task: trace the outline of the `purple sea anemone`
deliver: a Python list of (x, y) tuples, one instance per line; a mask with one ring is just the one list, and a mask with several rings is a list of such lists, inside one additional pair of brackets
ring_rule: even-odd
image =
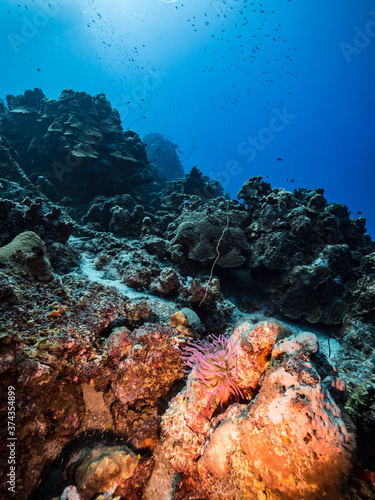
[(228, 402), (231, 394), (235, 395), (237, 399), (244, 396), (232, 377), (237, 373), (237, 359), (235, 349), (235, 343), (232, 339), (228, 338), (223, 335), (216, 336), (211, 334), (209, 337), (212, 341), (204, 340), (189, 343), (184, 349), (182, 356), (185, 366), (189, 368), (195, 368), (197, 374), (197, 378), (203, 382), (206, 392), (215, 396), (219, 396), (222, 405)]

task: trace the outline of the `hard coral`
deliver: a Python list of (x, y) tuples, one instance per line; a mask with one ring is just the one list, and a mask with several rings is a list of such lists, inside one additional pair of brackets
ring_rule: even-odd
[(206, 393), (212, 394), (212, 397), (218, 396), (222, 405), (228, 402), (231, 394), (237, 397), (244, 397), (241, 391), (233, 379), (237, 371), (237, 357), (235, 351), (235, 343), (232, 339), (228, 338), (223, 335), (216, 336), (210, 335), (211, 342), (204, 340), (200, 340), (194, 343), (190, 343), (185, 347), (182, 357), (186, 366), (195, 369), (198, 378), (204, 383)]

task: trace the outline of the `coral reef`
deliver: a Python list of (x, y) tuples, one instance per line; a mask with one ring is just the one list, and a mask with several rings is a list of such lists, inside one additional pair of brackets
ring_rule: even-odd
[(357, 284), (361, 293), (358, 294), (358, 299), (355, 305), (355, 312), (361, 316), (363, 316), (373, 321), (375, 320), (375, 310), (374, 306), (375, 300), (375, 251), (370, 254), (365, 256), (362, 263), (362, 275)]
[(64, 89), (57, 100), (47, 99), (40, 89), (35, 89), (18, 96), (7, 95), (7, 107), (0, 112), (0, 133), (18, 153), (20, 164), (32, 182), (39, 185), (48, 197), (55, 201), (60, 201), (65, 197), (70, 197), (75, 205), (92, 200), (96, 196), (101, 195), (112, 196), (129, 192), (132, 187), (152, 181), (149, 164), (144, 146), (135, 132), (131, 130), (123, 131), (118, 111), (112, 108), (103, 93), (93, 97), (85, 92), (75, 92), (70, 89)]
[[(13, 184), (1, 179), (4, 190), (3, 196), (9, 196), (9, 198), (0, 198), (0, 223), (3, 228), (0, 237), (0, 243), (4, 244), (8, 243), (21, 232), (32, 230), (42, 237), (44, 241), (49, 243), (54, 242), (66, 243), (73, 231), (74, 225), (73, 221), (62, 208), (51, 203), (39, 196), (32, 200), (27, 196), (23, 197), (24, 191), (17, 186), (16, 189)], [(22, 201), (14, 201), (12, 198), (16, 199), (22, 196)], [(16, 196), (13, 194), (16, 190)]]
[[(0, 363), (3, 383), (17, 387), (17, 430), (18, 476), (17, 489), (20, 498), (26, 498), (39, 483), (42, 470), (61, 460), (65, 444), (92, 426), (102, 432), (108, 431), (107, 423), (98, 417), (102, 410), (98, 404), (90, 408), (94, 415), (88, 423), (85, 418), (87, 407), (85, 383), (103, 398), (102, 403), (112, 417), (114, 432), (125, 433), (133, 449), (142, 450), (152, 449), (157, 438), (160, 418), (157, 408), (158, 400), (167, 394), (173, 384), (183, 377), (178, 346), (184, 341), (185, 334), (173, 328), (155, 323), (134, 327), (150, 320), (153, 314), (146, 302), (133, 303), (114, 291), (92, 283), (82, 277), (67, 274), (62, 285), (58, 280), (47, 283), (38, 282), (21, 271), (15, 274), (8, 270), (0, 271), (1, 308)], [(119, 321), (128, 325), (132, 330), (117, 327)], [(2, 422), (6, 422), (5, 413), (6, 407), (1, 407)], [(6, 470), (4, 467), (1, 480), (4, 487)], [(2, 426), (2, 440), (7, 429)], [(75, 485), (79, 489), (79, 481)]]
[(168, 137), (164, 137), (160, 134), (154, 133), (150, 133), (143, 137), (143, 141), (146, 146), (146, 151), (149, 159), (153, 166), (153, 176), (156, 182), (158, 182), (162, 185), (165, 185), (167, 181), (178, 179), (184, 177), (184, 172), (183, 167), (179, 158), (177, 150), (178, 146), (174, 145)]
[(100, 445), (90, 450), (84, 457), (80, 459), (78, 464), (74, 464), (75, 468), (74, 479), (79, 493), (82, 500), (90, 500), (98, 493), (114, 493), (121, 483), (133, 475), (135, 469), (138, 463), (138, 460), (135, 454), (125, 446), (111, 446)]
[[(223, 195), (223, 189), (219, 182), (214, 180), (209, 180), (209, 178), (203, 175), (195, 165), (186, 176), (177, 180), (168, 182), (161, 196), (162, 199), (161, 208), (165, 210), (174, 211), (178, 211), (185, 206), (189, 206), (194, 208), (199, 205), (199, 200), (204, 201), (204, 200), (216, 198)], [(160, 204), (154, 201), (154, 206), (159, 208)]]
[(82, 218), (82, 223), (88, 228), (95, 231), (100, 231), (104, 232), (109, 231), (119, 236), (125, 236), (129, 237), (134, 236), (140, 237), (145, 217), (150, 217), (154, 218), (151, 214), (147, 213), (142, 205), (136, 204), (133, 198), (128, 194), (109, 198), (103, 197), (96, 197), (92, 202), (87, 212)]
[[(17, 476), (15, 482), (17, 498), (30, 500), (98, 498), (136, 500), (158, 500), (291, 498), (353, 500), (375, 498), (375, 245), (366, 234), (364, 218), (351, 218), (346, 206), (325, 201), (323, 189), (286, 191), (254, 177), (245, 182), (238, 194), (239, 201), (229, 199), (219, 182), (206, 178), (195, 166), (183, 177), (169, 182), (146, 155), (146, 151), (136, 132), (122, 130), (118, 115), (104, 96), (64, 89), (58, 100), (48, 99), (36, 88), (19, 96), (7, 96), (8, 108), (0, 104), (0, 369), (3, 385), (15, 388)], [(7, 405), (0, 406), (1, 459), (7, 456)], [(0, 497), (8, 498), (6, 462), (0, 468)]]
[[(20, 191), (20, 185), (24, 191), (24, 197), (27, 195), (37, 195), (39, 191), (31, 182), (19, 164), (20, 159), (17, 152), (7, 141), (4, 136), (0, 135), (0, 164), (1, 178), (9, 182), (4, 184), (12, 185), (12, 186)], [(7, 191), (6, 185), (1, 185), (3, 196)]]
[[(237, 326), (232, 335), (233, 340), (240, 338), (238, 356), (243, 358), (240, 363), (250, 377), (247, 381), (239, 368), (237, 378), (239, 386), (245, 391), (253, 390), (255, 385), (260, 384), (258, 395), (246, 405), (233, 404), (222, 414), (210, 420), (214, 409), (201, 392), (202, 378), (189, 378), (187, 389), (183, 391), (173, 400), (162, 421), (165, 453), (176, 471), (183, 473), (182, 484), (195, 484), (196, 492), (211, 499), (259, 498), (265, 495), (274, 498), (292, 499), (301, 497), (312, 499), (326, 498), (340, 499), (342, 484), (350, 472), (355, 446), (355, 440), (352, 427), (321, 382), (322, 378), (313, 362), (319, 350), (317, 338), (313, 334), (303, 333), (289, 337), (274, 344), (281, 330), (279, 325), (265, 322), (252, 325), (246, 322)], [(331, 373), (324, 373), (337, 388), (336, 374), (331, 368)], [(259, 375), (268, 367), (268, 359), (271, 363), (262, 380)], [(199, 359), (195, 358), (196, 370), (200, 370)], [(183, 495), (177, 494), (177, 498), (187, 498)]]
[[(248, 228), (245, 232), (251, 249), (247, 264), (252, 276), (260, 287), (268, 292), (275, 308), (281, 311), (285, 316), (295, 319), (303, 319), (313, 323), (322, 322), (329, 324), (341, 323), (344, 316), (358, 302), (361, 286), (352, 286), (365, 274), (362, 260), (374, 250), (374, 244), (365, 233), (365, 222), (363, 218), (350, 219), (348, 210), (344, 205), (327, 202), (323, 196), (324, 190), (319, 187), (313, 191), (303, 189), (295, 190), (294, 194), (279, 188), (271, 189), (269, 183), (262, 181), (260, 177), (254, 177), (246, 182), (238, 194), (238, 198), (245, 201), (250, 219)], [(369, 311), (363, 313), (371, 315)]]
[(205, 218), (203, 214), (201, 220), (196, 216), (179, 224), (174, 232), (176, 234), (171, 241), (172, 246), (171, 251), (173, 251), (173, 247), (177, 246), (181, 252), (187, 252), (189, 259), (206, 263), (213, 260), (217, 253), (216, 246), (222, 234), (223, 236), (220, 243), (220, 255), (216, 265), (223, 267), (237, 267), (244, 263), (246, 259), (244, 254), (248, 247), (246, 239), (240, 228), (236, 227), (230, 227), (226, 229), (225, 221), (218, 212), (216, 217)]

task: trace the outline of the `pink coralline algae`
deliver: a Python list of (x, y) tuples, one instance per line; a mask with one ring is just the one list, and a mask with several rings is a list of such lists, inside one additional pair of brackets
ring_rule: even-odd
[(211, 342), (204, 340), (200, 340), (193, 343), (189, 343), (184, 350), (183, 357), (185, 365), (195, 370), (197, 375), (197, 378), (203, 382), (205, 391), (213, 397), (218, 396), (222, 406), (228, 402), (232, 393), (238, 399), (244, 396), (233, 378), (237, 373), (237, 356), (233, 339), (220, 335), (218, 337), (214, 335), (210, 335)]

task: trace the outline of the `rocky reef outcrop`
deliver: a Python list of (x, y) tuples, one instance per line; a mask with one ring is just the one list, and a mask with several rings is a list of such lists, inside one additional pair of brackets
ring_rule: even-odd
[(123, 131), (119, 114), (111, 105), (103, 94), (92, 96), (82, 91), (76, 92), (70, 89), (64, 89), (57, 100), (46, 98), (41, 89), (34, 89), (17, 96), (7, 95), (7, 108), (0, 109), (0, 133), (18, 153), (20, 164), (31, 181), (42, 188), (43, 192), (53, 201), (60, 201), (65, 197), (69, 197), (74, 205), (92, 200), (97, 195), (111, 196), (130, 192), (131, 188), (152, 181), (152, 176), (144, 145), (136, 132), (131, 130)]
[[(261, 291), (267, 295), (264, 301), (272, 313), (279, 312), (292, 319), (330, 325), (341, 324), (346, 315), (362, 316), (368, 319), (373, 318), (374, 309), (371, 260), (375, 250), (375, 245), (366, 233), (364, 218), (351, 218), (347, 207), (341, 204), (327, 202), (322, 189), (309, 190), (303, 189), (292, 192), (270, 186), (259, 177), (248, 180), (238, 194), (241, 203), (227, 199), (216, 192), (213, 199), (202, 195), (204, 190), (196, 188), (189, 192), (188, 186), (191, 178), (187, 177), (169, 184), (162, 194), (160, 208), (149, 217), (150, 225), (146, 230), (149, 238), (155, 237), (164, 239), (164, 255), (180, 268), (183, 275), (193, 268), (196, 272), (211, 271), (224, 283), (236, 278), (231, 269), (248, 273), (248, 284), (243, 286), (243, 292), (250, 296)], [(199, 175), (192, 171), (191, 177), (199, 179)]]
[[(175, 471), (183, 475), (176, 493), (176, 498), (186, 498), (186, 488), (204, 498), (223, 500), (235, 498), (296, 498), (319, 499), (325, 497), (339, 500), (341, 496), (341, 486), (350, 471), (355, 445), (355, 437), (352, 426), (345, 415), (334, 402), (328, 387), (343, 387), (334, 370), (319, 360), (319, 345), (316, 337), (308, 333), (301, 333), (276, 342), (282, 331), (281, 325), (270, 322), (252, 323), (251, 319), (238, 324), (231, 335), (236, 349), (230, 354), (237, 358), (238, 367), (234, 374), (238, 386), (247, 397), (257, 389), (257, 397), (248, 404), (233, 404), (216, 418), (210, 419), (219, 403), (218, 398), (209, 397), (207, 388), (203, 387), (194, 367), (188, 378), (187, 387), (173, 399), (162, 420), (163, 448)], [(220, 369), (212, 363), (211, 374)], [(205, 366), (210, 363), (208, 356)], [(265, 377), (260, 377), (266, 369)]]
[[(208, 179), (195, 166), (183, 177), (165, 183), (158, 180), (136, 132), (122, 130), (118, 115), (105, 98), (65, 89), (55, 102), (36, 89), (8, 99), (8, 107), (0, 106), (0, 377), (9, 394), (0, 407), (0, 459), (17, 457), (16, 475), (5, 461), (0, 468), (0, 496), (7, 498), (11, 484), (20, 499), (86, 500), (97, 498), (136, 500), (302, 498), (313, 499), (358, 500), (375, 498), (375, 245), (366, 234), (364, 218), (351, 218), (346, 206), (326, 201), (323, 189), (285, 191), (255, 176), (244, 183), (237, 200), (231, 200), (218, 181)], [(10, 424), (14, 423), (17, 440), (11, 450), (7, 448)]]
[[(156, 317), (151, 307), (144, 301), (131, 302), (121, 295), (100, 285), (93, 288), (87, 279), (72, 275), (62, 283), (57, 278), (47, 284), (35, 279), (26, 272), (13, 270), (0, 272), (1, 328), (0, 364), (3, 385), (16, 388), (17, 408), (17, 489), (19, 498), (26, 498), (35, 489), (35, 498), (43, 498), (53, 485), (47, 482), (36, 491), (43, 468), (56, 466), (55, 460), (76, 453), (74, 442), (79, 449), (82, 439), (86, 442), (78, 457), (89, 461), (89, 455), (100, 441), (98, 436), (85, 437), (85, 433), (96, 429), (108, 434), (101, 439), (109, 446), (118, 445), (121, 441), (116, 436), (124, 435), (134, 450), (144, 450), (145, 460), (149, 460), (148, 450), (152, 450), (157, 439), (159, 426), (158, 402), (183, 375), (178, 347), (186, 334), (165, 324), (144, 324)], [(91, 494), (86, 494), (92, 479), (83, 479), (82, 465), (73, 473), (64, 461), (60, 471), (60, 479), (55, 485), (55, 496), (61, 495), (67, 480), (64, 475), (75, 479), (75, 483), (83, 498), (91, 498), (95, 491), (90, 487)], [(1, 472), (1, 483), (6, 495), (6, 466)], [(1, 407), (2, 422), (7, 422), (6, 406)], [(1, 437), (6, 440), (7, 427), (2, 426)], [(122, 484), (127, 477), (120, 477), (118, 484)], [(69, 450), (64, 449), (69, 441)]]
[(365, 219), (361, 218), (350, 219), (348, 208), (341, 204), (327, 202), (323, 195), (325, 190), (318, 188), (314, 190), (299, 189), (293, 193), (277, 188), (271, 189), (270, 185), (259, 177), (255, 177), (246, 182), (238, 194), (238, 198), (244, 200), (249, 216), (249, 224), (245, 231), (251, 250), (247, 265), (259, 287), (269, 293), (273, 306), (282, 312), (287, 317), (306, 320), (312, 323), (323, 322), (327, 324), (338, 324), (349, 311), (356, 309), (362, 293), (367, 293), (361, 285), (367, 275), (364, 267), (369, 255), (375, 251), (375, 245), (365, 233)]
[[(3, 383), (16, 388), (18, 473), (17, 488), (20, 498), (68, 497), (73, 491), (79, 499), (92, 498), (99, 493), (138, 500), (155, 479), (159, 452), (169, 461), (167, 476), (178, 483), (174, 498), (188, 499), (193, 493), (207, 499), (232, 498), (235, 491), (242, 498), (256, 498), (262, 492), (291, 499), (302, 493), (308, 498), (320, 498), (322, 491), (335, 500), (348, 477), (354, 457), (355, 431), (344, 410), (344, 402), (349, 413), (354, 403), (344, 392), (345, 386), (332, 364), (325, 356), (315, 335), (307, 332), (295, 334), (283, 323), (259, 316), (251, 316), (241, 319), (228, 338), (234, 343), (228, 353), (232, 358), (228, 370), (239, 390), (223, 401), (214, 386), (206, 385), (198, 378), (194, 367), (184, 384), (184, 347), (210, 326), (204, 316), (201, 323), (193, 311), (177, 312), (168, 318), (175, 309), (160, 299), (128, 299), (113, 289), (92, 282), (77, 273), (43, 283), (22, 270), (10, 267), (0, 272), (1, 306), (0, 366)], [(7, 419), (2, 407), (2, 422)], [(2, 440), (7, 429), (2, 428)]]
[(149, 159), (153, 167), (154, 180), (164, 186), (169, 181), (181, 178), (184, 176), (184, 171), (178, 153), (178, 146), (171, 142), (170, 138), (157, 133), (150, 133), (143, 137), (143, 141), (146, 146), (146, 151)]

